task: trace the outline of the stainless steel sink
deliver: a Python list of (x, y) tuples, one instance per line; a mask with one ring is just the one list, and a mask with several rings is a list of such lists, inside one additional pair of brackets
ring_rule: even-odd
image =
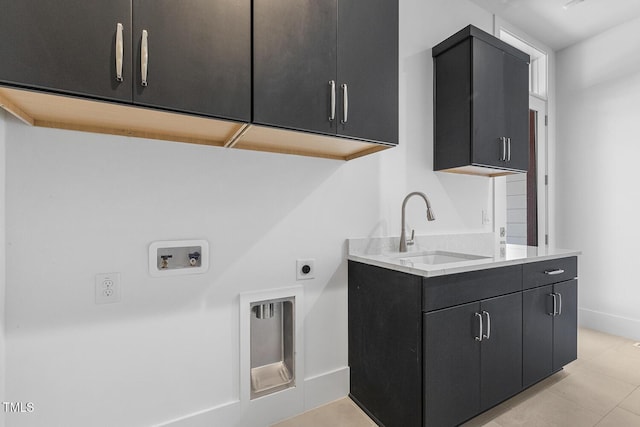
[(461, 253), (442, 251), (431, 251), (427, 252), (421, 252), (413, 254), (403, 254), (396, 257), (401, 263), (423, 264), (434, 265), (468, 261), (486, 259), (490, 257), (487, 257)]

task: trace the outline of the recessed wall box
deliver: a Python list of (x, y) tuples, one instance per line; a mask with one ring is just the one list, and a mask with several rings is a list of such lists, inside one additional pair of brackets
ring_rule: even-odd
[(295, 309), (295, 297), (289, 297), (251, 303), (250, 337), (251, 385), (251, 400), (295, 386)]
[(179, 241), (159, 241), (151, 243), (149, 247), (149, 271), (152, 277), (157, 277), (196, 274), (206, 273), (209, 267), (209, 251), (208, 242), (204, 240), (181, 240)]

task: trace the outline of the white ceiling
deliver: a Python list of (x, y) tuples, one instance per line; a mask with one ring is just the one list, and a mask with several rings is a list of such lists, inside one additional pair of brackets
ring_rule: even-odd
[(579, 2), (568, 8), (563, 7), (570, 0), (471, 0), (492, 12), (546, 45), (557, 51), (628, 21), (640, 17), (640, 0), (586, 0)]

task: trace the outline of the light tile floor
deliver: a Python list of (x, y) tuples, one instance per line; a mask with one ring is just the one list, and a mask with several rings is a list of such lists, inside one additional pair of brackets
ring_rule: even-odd
[[(559, 372), (496, 407), (465, 423), (462, 427), (510, 427), (514, 426), (549, 427), (640, 427), (640, 348), (633, 345), (634, 341), (587, 329), (580, 329), (578, 340), (578, 359)], [(369, 427), (377, 425), (347, 397), (274, 425), (273, 427)]]

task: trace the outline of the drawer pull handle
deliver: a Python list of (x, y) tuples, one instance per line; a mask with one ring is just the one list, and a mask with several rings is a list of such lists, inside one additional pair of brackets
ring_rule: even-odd
[(479, 313), (475, 313), (475, 315), (479, 320), (479, 332), (478, 336), (475, 337), (475, 340), (481, 342), (483, 338), (483, 318), (481, 314)]
[(483, 338), (490, 339), (491, 331), (491, 323), (490, 316), (489, 312), (485, 311), (484, 310), (481, 314), (486, 315), (486, 322), (487, 330), (486, 334), (483, 334)]
[(557, 275), (565, 273), (565, 270), (561, 269), (555, 269), (553, 270), (548, 270), (544, 271), (544, 274), (549, 275)]

